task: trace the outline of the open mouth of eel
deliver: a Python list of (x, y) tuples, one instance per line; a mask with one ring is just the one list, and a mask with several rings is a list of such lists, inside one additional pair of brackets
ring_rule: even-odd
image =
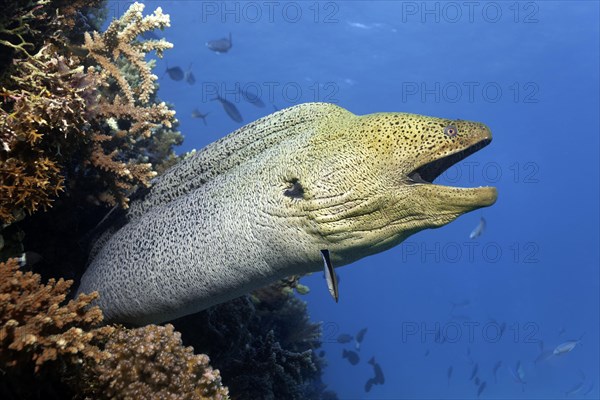
[(423, 165), (414, 170), (407, 175), (409, 185), (418, 183), (423, 184), (431, 184), (435, 179), (452, 166), (478, 151), (486, 146), (491, 142), (491, 138), (485, 138), (474, 144), (453, 154), (448, 155)]

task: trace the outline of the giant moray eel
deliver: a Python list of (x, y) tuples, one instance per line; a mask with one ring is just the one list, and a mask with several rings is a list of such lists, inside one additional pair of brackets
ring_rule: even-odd
[(234, 298), (286, 276), (321, 270), (323, 263), (321, 250), (328, 249), (333, 266), (338, 267), (393, 247), (421, 229), (444, 226), (462, 214), (495, 203), (497, 193), (492, 187), (461, 188), (436, 185), (431, 182), (449, 167), (491, 142), (491, 131), (481, 123), (401, 113), (380, 113), (358, 116), (338, 106), (324, 103), (307, 103), (279, 111), (239, 129), (178, 164), (158, 178), (147, 195), (131, 205), (127, 223), (112, 236), (98, 252), (82, 278), (79, 292), (100, 291), (99, 304), (108, 320), (135, 324), (158, 323), (198, 311)]

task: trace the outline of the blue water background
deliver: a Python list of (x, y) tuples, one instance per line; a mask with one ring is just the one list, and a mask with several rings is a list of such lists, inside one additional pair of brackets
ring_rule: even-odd
[[(147, 1), (147, 13), (160, 5), (171, 17), (172, 27), (163, 33), (175, 46), (157, 64), (161, 99), (174, 104), (185, 140), (178, 152), (198, 149), (243, 125), (230, 120), (217, 102), (211, 101), (217, 90), (238, 106), (246, 124), (279, 108), (307, 101), (331, 101), (357, 114), (387, 111), (398, 111), (485, 122), (494, 134), (493, 144), (447, 171), (437, 182), (457, 186), (494, 185), (500, 194), (495, 206), (475, 211), (440, 229), (420, 232), (398, 247), (340, 269), (340, 302), (336, 305), (328, 293), (321, 273), (302, 279), (312, 290), (305, 297), (313, 320), (323, 322), (327, 366), (323, 381), (343, 399), (388, 399), (475, 398), (477, 388), (469, 378), (475, 362), (479, 367), (478, 378), (488, 383), (480, 398), (565, 398), (565, 393), (583, 379), (584, 387), (568, 398), (599, 398), (599, 107), (599, 2), (471, 2), (472, 12), (465, 2), (408, 2), (374, 1), (328, 2), (269, 2)], [(339, 333), (353, 333), (368, 326), (357, 367), (341, 358), (342, 349), (355, 346), (335, 343)], [(546, 350), (583, 335), (581, 342), (572, 352), (534, 365), (542, 339)], [(164, 73), (167, 64), (187, 70), (190, 63), (197, 81), (195, 85), (170, 80)], [(364, 384), (374, 371), (367, 361), (372, 355), (382, 367), (386, 382), (365, 393)], [(234, 45), (228, 54), (217, 54), (205, 48), (206, 41), (225, 37), (231, 31)], [(259, 89), (266, 108), (258, 108), (236, 95), (237, 85), (254, 92)], [(520, 360), (527, 384), (523, 390), (510, 373)], [(468, 238), (482, 216), (487, 220), (487, 230), (475, 241)], [(129, 3), (110, 1), (110, 13), (120, 16)], [(190, 115), (194, 108), (209, 113), (207, 126)], [(446, 344), (435, 343), (436, 323), (448, 337)], [(503, 363), (494, 382), (491, 369), (499, 359)], [(455, 309), (453, 319), (451, 303), (469, 300), (469, 305)], [(496, 331), (503, 321), (508, 326), (500, 339)], [(453, 377), (447, 380), (448, 367), (453, 366)]]

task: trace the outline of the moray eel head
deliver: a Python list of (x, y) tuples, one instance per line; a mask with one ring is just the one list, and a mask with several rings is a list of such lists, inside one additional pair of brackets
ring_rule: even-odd
[(288, 154), (284, 172), (280, 179), (284, 214), (296, 230), (302, 230), (311, 235), (317, 247), (330, 249), (335, 266), (347, 264), (363, 257), (391, 248), (420, 230), (440, 227), (452, 221), (462, 214), (495, 203), (497, 194), (493, 187), (465, 188), (444, 186), (431, 183), (446, 169), (489, 144), (492, 138), (489, 128), (483, 124), (469, 121), (444, 119), (404, 113), (381, 113), (357, 116), (337, 107), (327, 117), (321, 120), (307, 141)]

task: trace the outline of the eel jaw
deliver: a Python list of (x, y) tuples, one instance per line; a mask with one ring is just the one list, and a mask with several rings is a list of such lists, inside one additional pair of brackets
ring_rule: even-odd
[(453, 165), (459, 162), (483, 148), (491, 142), (491, 138), (486, 138), (464, 149), (458, 151), (454, 153), (432, 161), (419, 167), (408, 174), (408, 179), (409, 183), (421, 183), (430, 184), (445, 171)]
[[(497, 190), (493, 187), (463, 188), (432, 184), (432, 182), (445, 171), (453, 165), (459, 162), (488, 145), (491, 141), (491, 137), (486, 137), (465, 148), (448, 155), (429, 162), (418, 167), (408, 174), (407, 173), (406, 180), (408, 186), (419, 186), (426, 185), (431, 189), (435, 188), (441, 196), (456, 206), (461, 208), (465, 208), (465, 211), (488, 206), (494, 204), (497, 198)], [(450, 194), (458, 192), (462, 193), (457, 197)]]

